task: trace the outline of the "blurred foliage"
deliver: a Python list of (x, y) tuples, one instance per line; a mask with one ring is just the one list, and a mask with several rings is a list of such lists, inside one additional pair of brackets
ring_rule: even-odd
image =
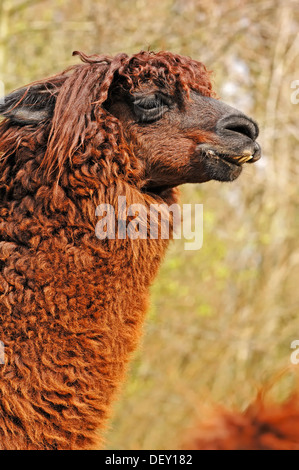
[[(200, 415), (203, 405), (211, 402), (244, 408), (255, 394), (257, 386), (272, 378), (277, 372), (290, 365), (290, 342), (299, 338), (298, 308), (299, 254), (298, 175), (299, 171), (298, 128), (299, 105), (291, 104), (291, 81), (298, 79), (299, 33), (299, 3), (291, 0), (201, 0), (111, 0), (107, 3), (103, 0), (0, 0), (0, 78), (5, 84), (7, 91), (44, 76), (51, 75), (74, 63), (71, 52), (78, 49), (88, 53), (133, 53), (143, 49), (168, 50), (190, 56), (203, 62), (214, 71), (215, 88), (221, 98), (252, 116), (259, 122), (263, 159), (255, 165), (247, 165), (239, 179), (230, 185), (211, 182), (198, 186), (182, 187), (182, 203), (204, 203), (204, 243), (200, 251), (184, 251), (184, 240), (173, 241), (152, 291), (151, 307), (144, 330), (144, 338), (129, 371), (128, 380), (115, 406), (114, 415), (107, 437), (107, 447), (113, 449), (176, 449), (186, 428)], [(292, 387), (292, 374), (276, 386), (274, 394), (281, 400)]]

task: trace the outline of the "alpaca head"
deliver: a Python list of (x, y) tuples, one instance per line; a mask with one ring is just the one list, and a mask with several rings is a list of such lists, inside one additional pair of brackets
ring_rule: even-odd
[[(20, 89), (7, 96), (0, 108), (0, 113), (7, 118), (6, 128), (14, 129), (26, 140), (31, 135), (31, 143), (27, 147), (42, 149), (39, 163), (47, 176), (73, 171), (85, 178), (110, 185), (113, 178), (129, 179), (143, 191), (159, 194), (164, 190), (185, 183), (200, 183), (210, 180), (231, 181), (238, 177), (245, 162), (252, 163), (260, 158), (260, 148), (256, 140), (258, 133), (257, 123), (239, 111), (214, 98), (209, 75), (203, 64), (185, 57), (166, 52), (142, 52), (130, 57), (125, 54), (120, 54), (114, 57), (79, 54), (84, 64), (72, 67), (61, 74)], [(17, 146), (23, 141), (19, 137)]]
[(121, 121), (125, 136), (130, 142), (135, 154), (143, 164), (144, 174), (144, 188), (156, 192), (185, 183), (200, 183), (213, 179), (223, 181), (231, 181), (238, 177), (245, 162), (254, 162), (260, 158), (260, 147), (256, 140), (259, 131), (256, 122), (235, 109), (214, 98), (208, 72), (202, 63), (169, 53), (153, 54), (145, 52), (131, 58), (118, 72), (116, 83), (112, 86), (105, 105), (106, 109)]

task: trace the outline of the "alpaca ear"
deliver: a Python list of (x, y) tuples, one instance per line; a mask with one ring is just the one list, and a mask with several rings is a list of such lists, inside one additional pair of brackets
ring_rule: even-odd
[(32, 125), (37, 125), (49, 118), (53, 113), (55, 102), (54, 94), (43, 84), (36, 84), (15, 91), (1, 99), (0, 100), (0, 115), (18, 124), (25, 125), (31, 124)]

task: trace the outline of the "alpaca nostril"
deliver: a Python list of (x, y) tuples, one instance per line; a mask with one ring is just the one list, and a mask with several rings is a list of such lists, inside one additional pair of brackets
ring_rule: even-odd
[(245, 116), (234, 115), (230, 116), (224, 118), (219, 121), (217, 126), (218, 130), (222, 133), (228, 133), (226, 132), (240, 134), (243, 136), (249, 137), (250, 139), (255, 140), (258, 135), (258, 126), (254, 121), (250, 119)]
[(251, 128), (249, 126), (242, 124), (232, 124), (226, 127), (227, 130), (231, 130), (231, 131), (239, 133), (249, 137), (253, 139), (252, 134)]

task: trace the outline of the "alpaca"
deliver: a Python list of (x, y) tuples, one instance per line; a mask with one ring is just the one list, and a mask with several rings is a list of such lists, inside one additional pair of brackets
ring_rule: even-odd
[(253, 120), (214, 97), (209, 73), (201, 62), (167, 52), (143, 52), (133, 55), (119, 54), (114, 57), (75, 52), (83, 62), (47, 79), (35, 82), (8, 95), (0, 106), (0, 113), (4, 118), (0, 125), (0, 337), (5, 347), (5, 361), (0, 367), (0, 449), (92, 449), (104, 445), (102, 435), (108, 419), (110, 406), (124, 377), (130, 356), (137, 346), (147, 306), (149, 288), (155, 277), (168, 244), (162, 237), (141, 239), (96, 237), (95, 230), (99, 218), (96, 214), (97, 207), (104, 202), (114, 208), (118, 215), (118, 196), (126, 196), (126, 204), (141, 204), (147, 208), (156, 203), (172, 204), (178, 201), (178, 186), (184, 183), (201, 183), (211, 180), (232, 181), (240, 175), (244, 163), (259, 160), (260, 148), (257, 142), (258, 126)]
[(244, 412), (229, 410), (220, 408), (213, 410), (208, 419), (197, 426), (190, 434), (188, 441), (183, 445), (184, 449), (193, 450), (299, 450), (299, 399), (298, 394), (294, 392), (284, 403), (272, 403), (265, 399), (265, 392), (262, 390), (257, 397)]

